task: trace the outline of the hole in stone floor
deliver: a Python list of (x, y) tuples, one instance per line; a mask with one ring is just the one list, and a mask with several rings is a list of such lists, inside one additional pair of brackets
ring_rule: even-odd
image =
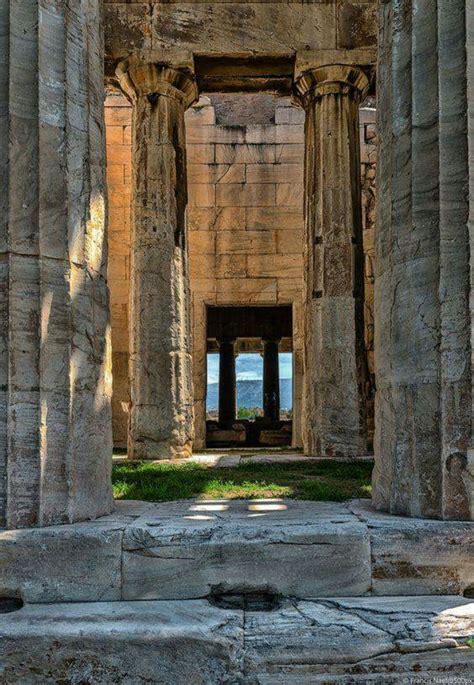
[(214, 592), (208, 597), (208, 601), (214, 606), (219, 608), (231, 610), (260, 611), (273, 611), (279, 608), (281, 604), (281, 598), (278, 594), (267, 591), (254, 591), (234, 592), (231, 591), (227, 592)]
[(464, 597), (470, 599), (474, 599), (474, 585), (471, 585), (464, 590)]
[(22, 598), (12, 596), (8, 597), (6, 596), (0, 596), (0, 614), (12, 613), (12, 612), (20, 610), (24, 605)]

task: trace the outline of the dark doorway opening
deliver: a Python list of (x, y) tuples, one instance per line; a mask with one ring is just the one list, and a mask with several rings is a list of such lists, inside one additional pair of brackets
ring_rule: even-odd
[(208, 307), (207, 326), (207, 355), (208, 365), (206, 443), (208, 447), (276, 447), (292, 445), (292, 305), (279, 306), (249, 306)]

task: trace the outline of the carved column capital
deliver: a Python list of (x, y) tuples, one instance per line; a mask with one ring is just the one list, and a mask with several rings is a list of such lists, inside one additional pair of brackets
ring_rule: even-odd
[(164, 63), (148, 62), (140, 62), (130, 58), (119, 63), (116, 69), (116, 75), (122, 90), (133, 104), (141, 97), (147, 97), (155, 94), (174, 99), (182, 103), (185, 110), (198, 99), (198, 91), (194, 75), (189, 69), (174, 67)]
[(350, 95), (360, 101), (367, 93), (369, 86), (369, 80), (363, 71), (359, 67), (348, 65), (336, 64), (334, 65), (329, 65), (307, 70), (296, 79), (294, 86), (295, 96), (305, 109), (308, 105), (316, 99), (329, 94), (345, 94)]

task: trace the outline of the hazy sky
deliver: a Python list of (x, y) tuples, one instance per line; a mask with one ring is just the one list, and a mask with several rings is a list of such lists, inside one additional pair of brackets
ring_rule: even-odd
[[(261, 356), (257, 352), (252, 354), (241, 354), (237, 357), (236, 366), (237, 380), (263, 380), (263, 361)], [(218, 383), (219, 355), (216, 353), (207, 354), (207, 379), (208, 383)], [(279, 358), (280, 378), (288, 379), (292, 378), (292, 353), (280, 353)]]

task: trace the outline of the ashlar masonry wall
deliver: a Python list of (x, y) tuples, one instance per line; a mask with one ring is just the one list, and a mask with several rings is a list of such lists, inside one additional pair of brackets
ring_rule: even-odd
[(302, 353), (303, 203), (303, 184), (304, 142), (302, 125), (304, 117), (302, 110), (290, 107), (288, 99), (278, 100), (266, 95), (254, 96), (241, 96), (201, 99), (201, 106), (189, 110), (187, 135), (189, 158), (188, 176), (190, 195), (188, 219), (192, 301), (193, 305), (194, 343), (195, 425), (198, 446), (204, 444), (206, 375), (206, 306), (210, 304), (227, 305), (261, 305), (290, 304), (293, 308), (293, 321), (295, 445), (300, 443)]
[[(290, 99), (262, 95), (213, 95), (203, 98), (186, 113), (189, 199), (187, 214), (193, 325), (194, 388), (196, 447), (201, 449), (205, 443), (206, 349), (206, 306), (211, 305), (293, 305), (294, 397), (294, 446), (301, 446), (301, 404), (303, 369), (302, 299), (303, 293), (303, 228), (304, 111), (290, 104)], [(115, 446), (126, 447), (129, 398), (128, 375), (128, 303), (130, 258), (131, 108), (123, 97), (110, 95), (106, 103), (109, 201), (109, 279), (112, 313), (113, 384), (113, 429)], [(366, 252), (366, 338), (369, 366), (373, 373), (373, 255), (375, 151), (375, 111), (366, 109), (362, 111), (361, 124), (364, 224), (364, 248)]]

